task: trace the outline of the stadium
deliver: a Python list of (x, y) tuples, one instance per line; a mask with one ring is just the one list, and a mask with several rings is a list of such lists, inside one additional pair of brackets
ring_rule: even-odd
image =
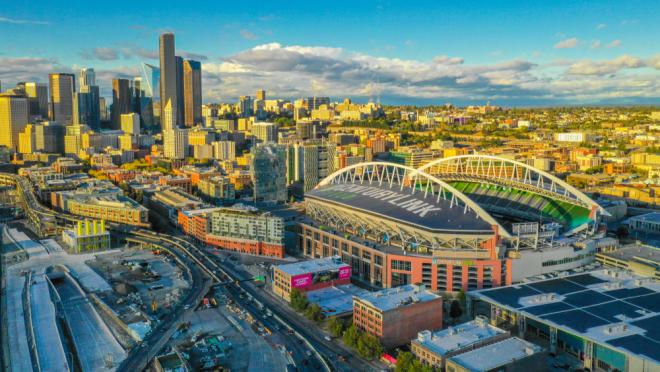
[(509, 284), (529, 276), (575, 268), (593, 261), (597, 243), (599, 219), (606, 212), (586, 195), (554, 176), (517, 161), (486, 155), (465, 155), (435, 160), (417, 169), (394, 163), (374, 162), (355, 164), (331, 174), (305, 195), (306, 217), (301, 223), (300, 244), (305, 254), (312, 257), (342, 256), (343, 261), (351, 264), (355, 277), (376, 286), (389, 287), (412, 283), (423, 283), (436, 290), (450, 291), (479, 289)]

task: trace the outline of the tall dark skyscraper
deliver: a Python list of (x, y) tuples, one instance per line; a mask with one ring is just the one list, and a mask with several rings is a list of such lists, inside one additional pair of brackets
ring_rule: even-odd
[(78, 112), (74, 112), (74, 115), (78, 114), (78, 123), (82, 123), (86, 124), (91, 128), (95, 130), (99, 130), (101, 126), (100, 99), (100, 94), (99, 87), (96, 83), (96, 76), (93, 68), (82, 68), (79, 75), (80, 92), (76, 96), (76, 100)]
[(53, 120), (65, 125), (73, 123), (73, 106), (75, 87), (75, 76), (72, 74), (58, 73), (49, 74), (50, 90), (50, 102), (51, 108), (50, 113)]
[[(164, 109), (170, 100), (172, 112), (178, 112), (177, 81), (177, 63), (175, 53), (175, 39), (173, 33), (165, 33), (160, 35), (160, 44), (159, 48), (160, 60), (160, 96), (161, 118), (164, 118)], [(172, 128), (165, 128), (171, 124), (163, 121), (162, 126), (163, 131)]]
[(113, 89), (112, 119), (112, 129), (121, 129), (121, 115), (123, 114), (130, 113), (132, 109), (133, 97), (129, 83), (129, 80), (125, 79), (113, 79), (112, 85)]
[(176, 80), (177, 94), (177, 114), (176, 118), (177, 124), (181, 124), (183, 122), (184, 114), (184, 86), (183, 82), (184, 78), (184, 60), (181, 56), (176, 56)]
[(184, 125), (187, 127), (191, 127), (201, 122), (202, 121), (201, 108), (202, 93), (201, 88), (201, 62), (190, 60), (185, 60), (183, 64), (183, 81), (184, 115)]

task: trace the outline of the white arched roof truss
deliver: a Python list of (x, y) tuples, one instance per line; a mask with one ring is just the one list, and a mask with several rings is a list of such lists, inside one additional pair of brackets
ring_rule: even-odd
[(458, 207), (463, 209), (463, 213), (475, 213), (476, 217), (482, 219), (492, 225), (498, 226), (498, 233), (504, 237), (510, 237), (508, 231), (501, 226), (499, 222), (474, 201), (460, 191), (438, 178), (425, 172), (400, 164), (388, 162), (364, 162), (345, 167), (329, 175), (318, 184), (316, 188), (331, 184), (349, 183), (370, 184), (378, 183), (379, 187), (384, 185), (390, 188), (398, 187), (402, 191), (404, 187), (410, 186), (412, 193), (423, 192), (425, 199), (430, 193), (440, 199), (450, 200), (450, 208)]

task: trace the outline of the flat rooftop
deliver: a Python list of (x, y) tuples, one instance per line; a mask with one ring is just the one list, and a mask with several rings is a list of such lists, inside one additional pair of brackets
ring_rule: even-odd
[(635, 243), (624, 246), (616, 250), (609, 252), (602, 252), (601, 255), (608, 256), (618, 260), (633, 261), (638, 261), (646, 263), (654, 263), (656, 266), (660, 265), (660, 248), (649, 245)]
[(646, 214), (635, 216), (629, 218), (625, 221), (623, 222), (635, 220), (636, 221), (642, 221), (647, 222), (660, 223), (660, 212), (651, 212)]
[(298, 262), (287, 264), (277, 265), (276, 268), (292, 276), (300, 275), (304, 274), (330, 270), (338, 270), (339, 268), (349, 266), (341, 261), (340, 256), (330, 257)]
[(305, 198), (318, 200), (367, 213), (391, 220), (395, 220), (408, 225), (434, 232), (454, 232), (487, 234), (493, 232), (490, 224), (477, 216), (474, 212), (464, 213), (464, 208), (451, 204), (450, 198), (442, 199), (430, 192), (426, 193), (422, 190), (417, 190), (407, 186), (403, 187), (391, 187), (387, 184), (379, 185), (375, 182), (371, 184), (347, 183), (326, 185), (309, 191), (305, 193)]
[(351, 313), (353, 309), (353, 296), (361, 296), (370, 292), (351, 284), (346, 285), (334, 286), (307, 292), (307, 298), (310, 303), (318, 304), (327, 316), (336, 316)]
[(543, 349), (539, 346), (516, 337), (512, 337), (471, 351), (454, 356), (448, 359), (472, 371), (489, 371), (506, 365), (517, 360), (525, 358), (543, 351)]
[(418, 333), (418, 338), (413, 341), (441, 356), (458, 349), (461, 349), (479, 342), (483, 342), (491, 338), (508, 334), (508, 332), (495, 326), (490, 325), (486, 319), (476, 319), (471, 321), (441, 330), (433, 332), (428, 330), (424, 331)]
[(590, 272), (505, 287), (469, 292), (470, 296), (523, 315), (529, 318), (630, 355), (647, 359), (656, 363), (660, 363), (660, 284), (652, 279), (638, 276), (623, 270), (607, 268)]
[(406, 285), (397, 287), (385, 289), (375, 292), (370, 292), (367, 294), (355, 297), (361, 301), (368, 303), (372, 306), (384, 312), (416, 303), (426, 302), (442, 298), (438, 295), (429, 291), (422, 285)]

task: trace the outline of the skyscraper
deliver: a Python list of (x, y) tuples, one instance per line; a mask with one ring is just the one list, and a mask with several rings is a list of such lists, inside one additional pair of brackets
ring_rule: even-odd
[(82, 68), (80, 71), (79, 76), (80, 92), (88, 92), (90, 86), (96, 86), (96, 77), (95, 72), (93, 68)]
[(183, 78), (184, 116), (184, 125), (187, 127), (191, 127), (202, 122), (201, 107), (202, 94), (201, 85), (201, 62), (190, 60), (185, 60), (183, 64)]
[(253, 102), (251, 97), (249, 96), (240, 96), (239, 101), (239, 105), (240, 115), (242, 118), (246, 118), (252, 116), (253, 112)]
[(94, 130), (99, 130), (101, 126), (100, 97), (100, 92), (99, 87), (96, 83), (96, 76), (93, 68), (84, 68), (80, 70), (79, 77), (79, 93), (74, 96), (74, 102), (77, 106), (77, 110), (74, 110), (74, 123), (84, 123)]
[(25, 95), (21, 95), (10, 93), (0, 94), (0, 146), (4, 145), (10, 149), (18, 150), (19, 134), (25, 129), (29, 119), (29, 108), (28, 99)]
[(141, 63), (141, 88), (144, 92), (144, 96), (152, 98), (154, 102), (159, 102), (160, 96), (160, 87), (161, 71), (158, 67), (145, 63)]
[(183, 122), (184, 114), (184, 86), (183, 82), (184, 78), (184, 59), (179, 56), (175, 56), (176, 64), (176, 83), (177, 91), (176, 95), (177, 99), (177, 126)]
[(74, 113), (73, 108), (73, 104), (75, 88), (75, 77), (73, 74), (57, 73), (49, 74), (50, 90), (51, 118), (55, 121), (65, 124), (69, 124), (73, 122), (73, 117)]
[(56, 122), (42, 122), (35, 126), (35, 147), (36, 151), (40, 151), (46, 153), (51, 153), (62, 154), (64, 151), (64, 144), (66, 131), (64, 125)]
[(267, 201), (279, 203), (286, 201), (287, 197), (286, 172), (286, 146), (275, 144), (260, 144), (252, 148), (252, 157), (250, 170), (253, 184), (255, 201)]
[(172, 112), (176, 113), (178, 111), (177, 84), (177, 63), (175, 53), (175, 41), (173, 33), (165, 33), (160, 35), (160, 45), (159, 49), (160, 55), (160, 85), (161, 119), (163, 131), (172, 128), (167, 125), (177, 124), (175, 120), (171, 120), (167, 123), (162, 119), (165, 115), (165, 107), (169, 104)]
[(30, 117), (39, 116), (43, 119), (48, 119), (48, 85), (40, 83), (32, 82), (27, 82), (24, 89), (26, 94), (29, 98), (30, 112)]
[(266, 91), (263, 89), (258, 89), (256, 93), (256, 99), (259, 100), (266, 100)]
[(132, 109), (132, 95), (128, 79), (113, 79), (112, 85), (113, 89), (112, 119), (112, 129), (120, 129), (121, 125), (121, 115), (124, 114), (130, 113)]

